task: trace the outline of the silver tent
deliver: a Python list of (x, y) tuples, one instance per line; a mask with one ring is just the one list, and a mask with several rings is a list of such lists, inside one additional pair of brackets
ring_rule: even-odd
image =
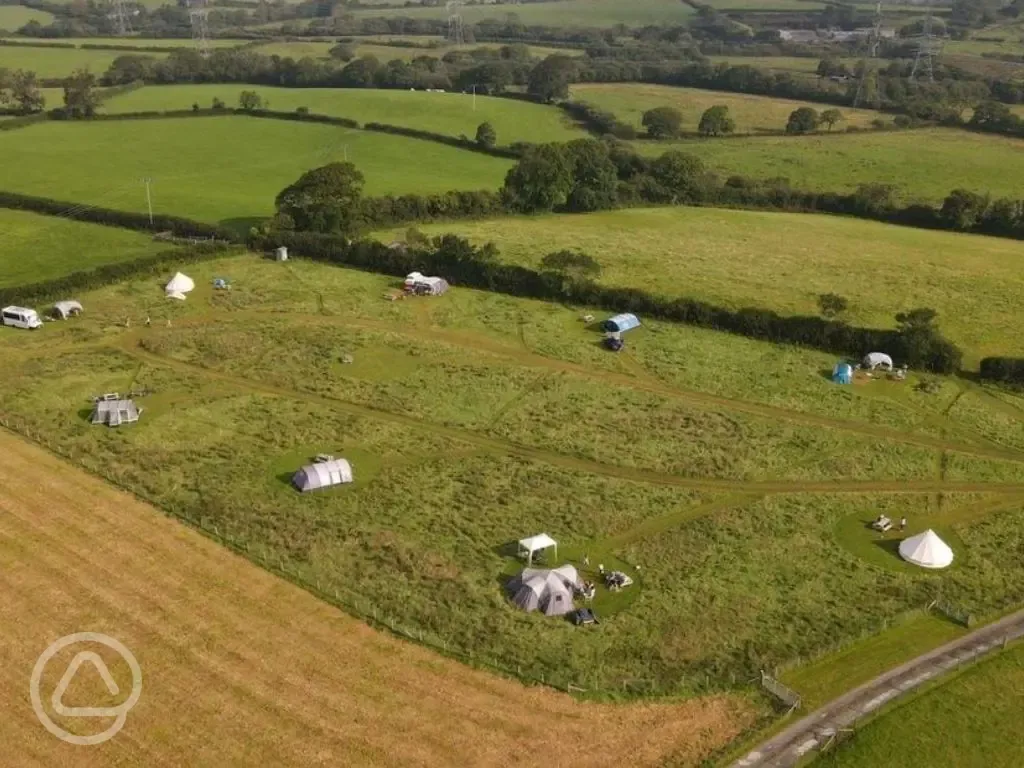
[(128, 423), (134, 423), (138, 421), (142, 411), (131, 399), (112, 399), (110, 400), (100, 400), (95, 403), (91, 419), (93, 425), (101, 424), (113, 427)]
[(307, 492), (346, 483), (353, 483), (353, 475), (350, 463), (344, 459), (333, 459), (329, 461), (316, 462), (301, 468), (293, 475), (292, 482), (296, 489), (302, 492)]
[(63, 320), (79, 314), (83, 311), (82, 305), (78, 301), (72, 300), (60, 301), (55, 303), (52, 312), (55, 317)]
[(548, 616), (564, 615), (574, 610), (573, 597), (575, 588), (580, 584), (577, 570), (572, 565), (565, 565), (555, 569), (539, 569), (527, 568), (509, 582), (508, 586), (513, 604), (526, 611), (539, 611)]

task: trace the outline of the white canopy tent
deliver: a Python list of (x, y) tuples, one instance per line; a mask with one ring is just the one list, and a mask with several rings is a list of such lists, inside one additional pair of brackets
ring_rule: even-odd
[(872, 352), (865, 356), (862, 362), (864, 367), (872, 370), (876, 368), (881, 367), (889, 369), (893, 369), (893, 359), (887, 354), (879, 352)]
[(950, 547), (938, 537), (936, 533), (930, 529), (922, 533), (905, 539), (899, 546), (899, 553), (902, 558), (911, 563), (925, 568), (938, 569), (947, 567), (952, 563), (954, 556)]
[(195, 289), (195, 284), (193, 280), (179, 271), (167, 284), (165, 287), (166, 294), (168, 298), (174, 298), (180, 300), (185, 300), (186, 294)]
[(527, 557), (527, 563), (532, 563), (532, 558), (534, 553), (548, 548), (554, 548), (555, 557), (557, 558), (557, 542), (546, 533), (542, 533), (519, 541), (519, 555)]

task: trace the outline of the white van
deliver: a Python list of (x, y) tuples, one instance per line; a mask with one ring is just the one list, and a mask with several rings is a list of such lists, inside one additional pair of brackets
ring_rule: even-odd
[(41, 327), (42, 323), (35, 310), (16, 306), (9, 306), (0, 310), (0, 324), (17, 328), (28, 329), (36, 329)]

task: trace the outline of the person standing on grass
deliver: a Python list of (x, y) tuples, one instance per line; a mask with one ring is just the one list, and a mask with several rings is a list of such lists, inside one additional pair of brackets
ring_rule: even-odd
[(907, 519), (905, 516), (901, 518), (900, 525), (900, 529), (902, 532), (905, 528), (907, 524)]

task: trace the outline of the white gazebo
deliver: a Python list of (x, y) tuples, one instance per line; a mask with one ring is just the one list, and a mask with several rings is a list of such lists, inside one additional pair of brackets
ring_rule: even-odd
[(899, 546), (899, 554), (906, 561), (925, 568), (938, 569), (947, 567), (952, 563), (954, 556), (950, 547), (938, 537), (936, 533), (930, 529), (922, 533), (905, 539)]
[(520, 557), (526, 557), (528, 563), (532, 564), (532, 558), (534, 553), (548, 548), (554, 548), (555, 552), (555, 556), (557, 559), (557, 542), (546, 533), (542, 533), (531, 537), (525, 538), (519, 541), (519, 553)]

